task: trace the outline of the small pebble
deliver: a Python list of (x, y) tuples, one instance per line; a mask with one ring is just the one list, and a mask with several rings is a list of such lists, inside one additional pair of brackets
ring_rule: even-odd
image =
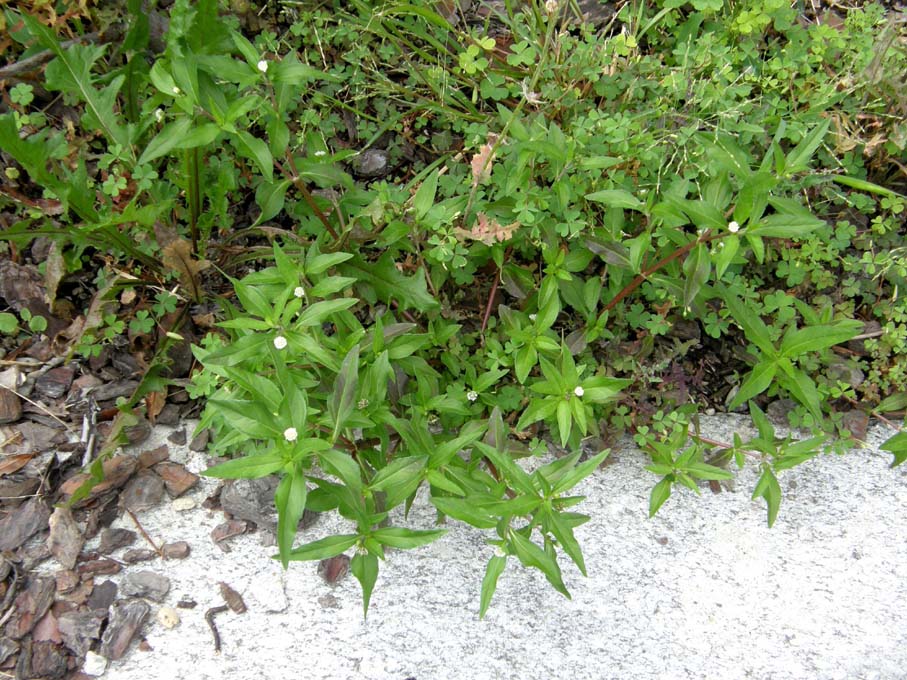
[(157, 613), (157, 621), (167, 629), (174, 629), (180, 622), (180, 617), (178, 612), (174, 608), (167, 606), (162, 606)]
[(182, 497), (174, 500), (171, 505), (173, 509), (178, 512), (183, 512), (196, 507), (197, 503), (192, 497)]
[(91, 676), (99, 676), (104, 674), (107, 668), (108, 660), (103, 656), (92, 651), (88, 651), (82, 668), (82, 672)]
[(166, 543), (161, 548), (162, 556), (166, 559), (183, 559), (189, 556), (190, 552), (190, 547), (188, 543), (184, 541), (177, 541), (179, 542)]

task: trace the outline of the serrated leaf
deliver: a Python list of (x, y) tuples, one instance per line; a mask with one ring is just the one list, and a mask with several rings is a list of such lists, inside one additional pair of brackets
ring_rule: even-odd
[(439, 304), (428, 291), (425, 274), (422, 268), (418, 268), (412, 276), (406, 276), (398, 269), (391, 253), (386, 251), (377, 262), (370, 263), (357, 256), (338, 267), (340, 274), (357, 278), (360, 287), (364, 288), (362, 296), (371, 303), (380, 300), (386, 303), (395, 300), (400, 303), (401, 309), (415, 309), (421, 312), (427, 312), (438, 308)]

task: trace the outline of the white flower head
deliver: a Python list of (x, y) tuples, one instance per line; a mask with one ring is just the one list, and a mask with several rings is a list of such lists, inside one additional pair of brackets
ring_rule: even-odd
[(323, 150), (318, 150), (314, 152), (314, 156), (318, 157), (322, 157), (326, 155), (327, 152)]
[(298, 298), (303, 298), (306, 294), (304, 288), (301, 286), (297, 286), (294, 290), (294, 296)]
[(173, 94), (175, 95), (179, 95), (182, 93), (181, 89), (177, 86), (173, 86), (172, 91)]
[(268, 68), (268, 63), (266, 60), (262, 59), (257, 63), (257, 67), (260, 72), (265, 73), (267, 72)]
[(471, 390), (467, 392), (466, 396), (467, 400), (471, 402), (475, 402), (478, 398), (478, 394), (475, 390)]
[(739, 224), (735, 221), (731, 221), (728, 225), (728, 230), (732, 233), (736, 233), (738, 232), (740, 228)]
[(154, 109), (154, 116), (156, 121), (160, 123), (164, 120), (164, 115), (163, 111), (159, 108)]
[(548, 14), (551, 15), (557, 12), (559, 7), (559, 0), (546, 0), (545, 5), (545, 9)]
[(273, 344), (275, 348), (279, 350), (283, 350), (287, 347), (288, 343), (287, 339), (283, 335), (279, 335), (274, 338)]
[(289, 442), (293, 442), (297, 440), (298, 434), (297, 430), (293, 427), (289, 427), (283, 432), (285, 440)]
[(574, 395), (578, 397), (582, 397), (584, 394), (584, 388), (581, 386), (576, 386), (574, 390)]
[(507, 553), (505, 552), (501, 546), (495, 546), (494, 555), (497, 557), (506, 557)]

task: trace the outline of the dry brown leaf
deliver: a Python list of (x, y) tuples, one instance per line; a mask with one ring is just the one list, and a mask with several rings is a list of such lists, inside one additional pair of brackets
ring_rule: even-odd
[(168, 269), (177, 272), (181, 284), (196, 302), (200, 302), (202, 298), (202, 292), (198, 274), (211, 264), (206, 260), (198, 260), (194, 258), (190, 243), (184, 239), (176, 239), (164, 247), (162, 251), (162, 262)]
[(520, 225), (519, 221), (503, 226), (494, 220), (490, 220), (484, 213), (478, 213), (476, 222), (470, 230), (457, 229), (456, 233), (466, 238), (480, 241), (487, 245), (506, 241), (513, 237), (515, 231)]
[(35, 454), (15, 454), (0, 458), (0, 476), (14, 473), (26, 465), (33, 456)]
[(57, 241), (53, 241), (48, 251), (46, 258), (44, 279), (45, 293), (45, 301), (48, 305), (52, 305), (56, 299), (57, 291), (59, 284), (66, 272), (66, 265)]
[(471, 162), (473, 181), (473, 187), (490, 180), (494, 155), (493, 150), (499, 136), (493, 133), (488, 133), (487, 142), (480, 147), (479, 152), (472, 157)]
[(151, 424), (155, 423), (157, 417), (165, 406), (167, 397), (166, 386), (163, 390), (150, 392), (145, 397), (145, 401), (147, 417)]

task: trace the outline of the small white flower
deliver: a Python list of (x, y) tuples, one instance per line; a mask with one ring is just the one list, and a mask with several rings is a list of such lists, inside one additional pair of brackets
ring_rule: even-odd
[(326, 155), (327, 152), (323, 150), (318, 150), (314, 152), (314, 156), (318, 157), (322, 157)]
[(533, 313), (530, 313), (528, 316), (529, 320), (533, 322), (537, 319), (537, 314)]
[(537, 105), (543, 103), (543, 101), (539, 93), (530, 90), (529, 83), (525, 78), (521, 83), (521, 88), (523, 96), (528, 103), (532, 105)]
[(366, 409), (369, 405), (369, 400), (364, 398), (360, 399), (357, 403), (357, 408), (361, 410), (362, 410)]
[(467, 392), (466, 396), (467, 400), (471, 402), (475, 402), (478, 398), (478, 394), (475, 390), (471, 390)]
[(287, 340), (283, 335), (279, 335), (274, 338), (273, 343), (276, 349), (281, 350), (286, 348), (288, 344)]
[(179, 87), (175, 86), (172, 89), (172, 93), (175, 95), (180, 95), (182, 91), (181, 91)]
[(156, 121), (160, 123), (164, 120), (164, 115), (163, 111), (159, 108), (154, 109), (154, 116)]
[(265, 73), (267, 72), (268, 68), (268, 63), (266, 60), (262, 59), (257, 63), (257, 67), (260, 72)]
[(284, 436), (285, 440), (289, 442), (293, 442), (297, 440), (298, 434), (297, 430), (293, 427), (288, 427), (284, 432)]
[(581, 386), (576, 386), (574, 390), (575, 397), (576, 396), (581, 398), (584, 394), (584, 388)]
[(305, 291), (303, 287), (301, 286), (297, 286), (294, 290), (294, 296), (298, 298), (302, 298), (305, 297)]
[(731, 221), (728, 225), (728, 229), (731, 233), (735, 233), (739, 231), (740, 227), (738, 223), (735, 221)]
[(499, 546), (495, 546), (494, 555), (497, 557), (506, 557), (507, 553)]
[(545, 8), (546, 12), (550, 15), (555, 13), (558, 9), (559, 5), (559, 0), (546, 0), (545, 4)]

